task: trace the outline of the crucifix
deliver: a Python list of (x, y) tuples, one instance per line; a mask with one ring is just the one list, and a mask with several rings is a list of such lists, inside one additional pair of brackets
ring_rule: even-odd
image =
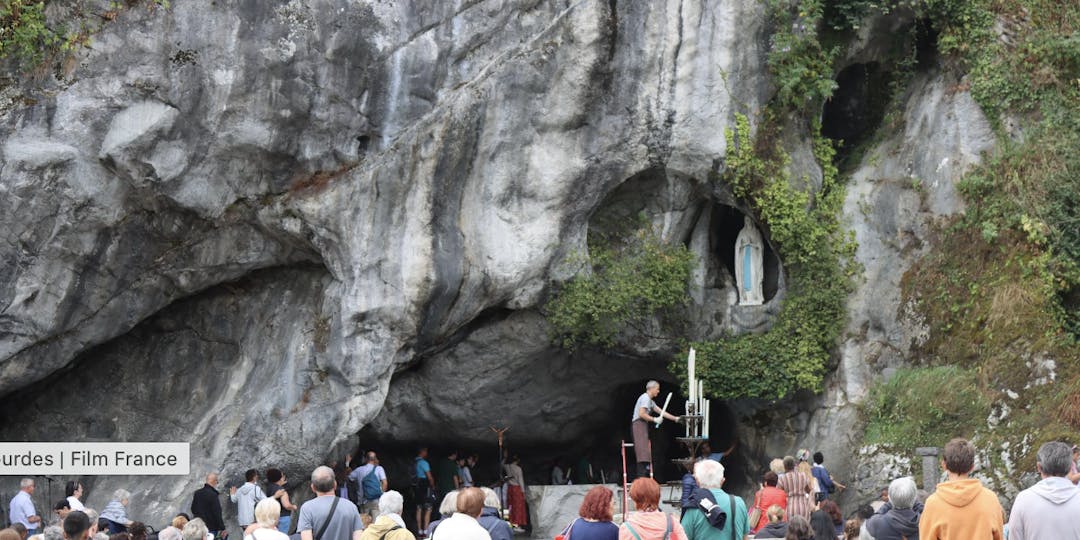
[(509, 426), (500, 429), (493, 426), (489, 426), (492, 431), (496, 433), (499, 447), (498, 458), (498, 478), (502, 479), (504, 475), (503, 468), (503, 464), (504, 458), (503, 454), (504, 438), (504, 433), (509, 430)]

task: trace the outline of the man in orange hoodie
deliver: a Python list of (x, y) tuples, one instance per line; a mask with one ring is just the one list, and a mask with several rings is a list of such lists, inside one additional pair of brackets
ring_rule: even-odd
[(938, 485), (935, 492), (927, 499), (919, 524), (919, 540), (979, 540), (984, 539), (1003, 540), (1004, 512), (995, 494), (983, 486), (979, 480), (968, 477), (974, 468), (975, 447), (965, 439), (957, 438), (948, 442), (944, 449), (943, 465), (948, 475), (948, 480)]

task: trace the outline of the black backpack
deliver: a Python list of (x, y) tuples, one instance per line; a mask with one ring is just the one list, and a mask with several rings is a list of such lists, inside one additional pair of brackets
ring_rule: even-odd
[(351, 473), (346, 480), (346, 492), (347, 498), (351, 503), (357, 504), (359, 500), (360, 485)]
[[(713, 494), (710, 490), (701, 488), (695, 488), (690, 497), (687, 509), (699, 510), (706, 514), (707, 521), (715, 528), (722, 529), (727, 521), (728, 515), (717, 503)], [(729, 494), (729, 506), (733, 511), (734, 505), (734, 496)]]

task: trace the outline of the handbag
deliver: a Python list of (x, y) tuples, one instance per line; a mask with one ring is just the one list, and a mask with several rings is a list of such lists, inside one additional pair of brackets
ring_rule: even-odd
[(748, 519), (749, 527), (751, 530), (755, 529), (760, 521), (762, 513), (762, 509), (760, 507), (760, 491), (756, 494), (753, 509), (750, 511)]

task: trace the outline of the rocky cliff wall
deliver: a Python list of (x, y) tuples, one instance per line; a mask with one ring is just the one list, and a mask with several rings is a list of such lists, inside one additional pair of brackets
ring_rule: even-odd
[[(717, 230), (738, 219), (738, 203), (718, 180), (734, 112), (759, 112), (772, 92), (765, 68), (768, 34), (762, 2), (480, 1), (476, 2), (230, 1), (209, 4), (174, 1), (169, 10), (126, 9), (97, 34), (60, 79), (22, 81), (0, 89), (0, 391), (3, 440), (186, 440), (192, 442), (193, 474), (188, 478), (101, 478), (90, 481), (90, 506), (102, 507), (116, 486), (134, 491), (132, 514), (156, 521), (186, 506), (204, 471), (218, 469), (233, 481), (247, 467), (281, 466), (298, 484), (311, 467), (340, 453), (363, 427), (377, 441), (478, 445), (490, 441), (489, 425), (514, 425), (514, 445), (560, 444), (611, 435), (626, 406), (611, 397), (664, 372), (669, 351), (648, 341), (627, 357), (586, 353), (571, 356), (553, 347), (539, 309), (554, 284), (580, 270), (591, 220), (599, 214), (645, 214), (669, 239), (684, 240), (699, 257), (691, 282), (693, 333), (703, 339), (728, 329), (761, 330), (783, 300), (784, 274), (778, 269), (776, 296), (752, 312), (730, 310), (734, 288), (716, 249)], [(844, 214), (859, 243), (857, 288), (849, 302), (849, 324), (824, 393), (778, 403), (730, 402), (740, 449), (733, 471), (748, 486), (765, 459), (803, 446), (824, 450), (835, 476), (855, 485), (846, 502), (873, 494), (881, 479), (852, 453), (861, 442), (857, 404), (878, 375), (904, 363), (925, 329), (900, 303), (899, 279), (924, 249), (932, 224), (963, 209), (952, 184), (994, 144), (989, 125), (960, 80), (944, 69), (923, 69), (902, 96), (899, 117), (869, 149), (851, 178)], [(797, 176), (821, 183), (805, 133), (792, 129), (784, 139)], [(872, 61), (878, 42), (862, 35), (851, 61)]]
[[(618, 184), (647, 169), (704, 183), (724, 155), (723, 130), (736, 110), (755, 111), (768, 97), (763, 7), (757, 2), (581, 2), (509, 1), (361, 3), (341, 0), (271, 3), (250, 0), (211, 3), (173, 2), (170, 10), (126, 9), (102, 29), (59, 80), (26, 80), (3, 88), (0, 242), (0, 374), (5, 438), (35, 440), (90, 438), (191, 440), (196, 468), (218, 468), (231, 477), (250, 466), (284, 465), (296, 479), (377, 415), (395, 370), (432, 357), (454, 359), (485, 315), (507, 311), (502, 333), (529, 326), (528, 341), (538, 339), (533, 314), (552, 280), (568, 276), (567, 257), (583, 252), (588, 217)], [(104, 479), (94, 486), (93, 505), (118, 484), (135, 490), (134, 514), (159, 518), (187, 505), (189, 491), (201, 484), (201, 470), (186, 479)], [(528, 351), (482, 358), (534, 359), (540, 345)]]

